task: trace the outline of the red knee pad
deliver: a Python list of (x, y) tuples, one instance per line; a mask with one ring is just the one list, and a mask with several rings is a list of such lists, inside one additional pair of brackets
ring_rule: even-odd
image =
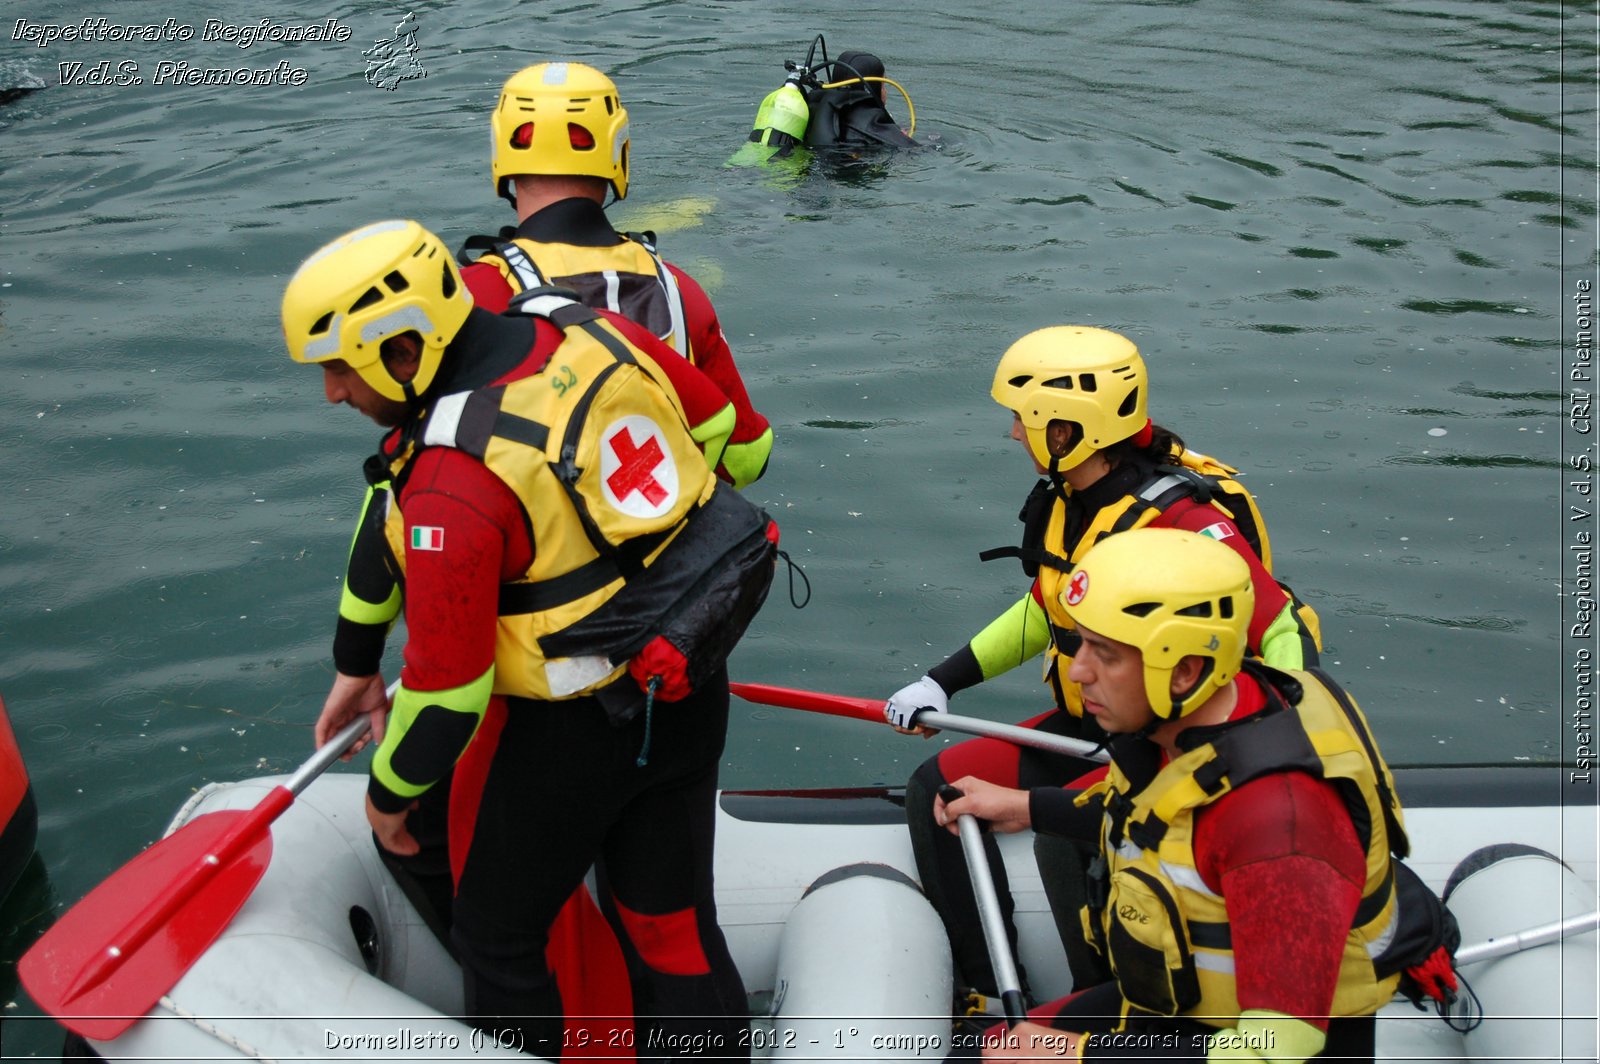
[(645, 964), (666, 975), (693, 976), (709, 974), (710, 968), (701, 944), (696, 911), (690, 908), (666, 914), (650, 915), (631, 911), (613, 896), (615, 907), (627, 936)]

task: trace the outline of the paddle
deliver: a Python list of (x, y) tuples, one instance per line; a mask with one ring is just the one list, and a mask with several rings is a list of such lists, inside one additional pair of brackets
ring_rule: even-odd
[[(982, 840), (982, 831), (976, 818), (971, 813), (958, 816), (959, 836), (980, 918), (991, 965), (1009, 1028), (1027, 1020), (1026, 1007), (993, 880)], [(963, 797), (962, 791), (946, 783), (938, 789), (940, 797), (947, 803)]]
[(252, 809), (206, 813), (155, 843), (112, 875), (69, 910), (20, 960), (17, 971), (25, 988), (41, 1008), (79, 1036), (102, 1041), (115, 1038), (144, 1015), (180, 979), (236, 915), (266, 871), (272, 852), (270, 825), (304, 789), (368, 731), (368, 717), (363, 713), (325, 744), (284, 783), (276, 787)]
[[(1102, 762), (1110, 760), (1094, 743), (1027, 728), (931, 710), (924, 710), (915, 717), (916, 724), (998, 739), (1055, 753)], [(731, 693), (754, 703), (847, 717), (886, 724), (883, 701), (760, 684), (734, 682), (729, 685)]]

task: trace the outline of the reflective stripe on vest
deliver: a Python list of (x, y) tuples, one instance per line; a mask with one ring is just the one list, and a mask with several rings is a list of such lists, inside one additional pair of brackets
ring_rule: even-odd
[(572, 289), (586, 305), (615, 312), (645, 327), (693, 363), (694, 354), (689, 343), (683, 299), (675, 276), (661, 259), (652, 244), (638, 234), (629, 234), (622, 244), (598, 247), (534, 241), (523, 238), (496, 245), (490, 256), (498, 256), (506, 265), (500, 272), (517, 293), (548, 286)]

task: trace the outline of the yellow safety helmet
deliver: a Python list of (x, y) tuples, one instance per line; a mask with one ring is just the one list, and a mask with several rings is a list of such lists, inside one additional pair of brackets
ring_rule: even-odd
[[(1050, 471), (1072, 469), (1096, 451), (1138, 434), (1147, 424), (1147, 371), (1135, 345), (1121, 334), (1096, 327), (1069, 325), (1039, 329), (1017, 340), (1004, 354), (996, 370), (991, 391), (994, 400), (1019, 415), (1025, 429), (1028, 448), (1040, 465)], [(1058, 458), (1050, 454), (1045, 431), (1052, 420), (1068, 421), (1078, 426), (1077, 438), (1067, 454)]]
[[(1246, 650), (1254, 600), (1249, 566), (1237, 552), (1207, 535), (1178, 529), (1147, 527), (1108, 536), (1086, 552), (1060, 596), (1059, 605), (1076, 625), (1140, 650), (1143, 660), (1145, 686), (1154, 715), (1163, 721), (1180, 718), (1195, 710), (1238, 673)], [(1193, 689), (1175, 700), (1171, 690), (1171, 674), (1182, 658), (1193, 654), (1211, 662)]]
[[(380, 394), (392, 400), (407, 401), (426, 391), (436, 374), (444, 352), (467, 318), (474, 303), (451, 254), (441, 240), (414, 220), (390, 220), (371, 224), (334, 239), (307, 258), (289, 281), (282, 301), (282, 322), (289, 353), (295, 361), (310, 364), (342, 359)], [(421, 366), (411, 382), (398, 382), (381, 362), (381, 344), (388, 338), (413, 330), (422, 337)]]
[(515, 202), (511, 178), (520, 174), (593, 176), (608, 180), (618, 201), (626, 196), (629, 170), (629, 123), (612, 80), (598, 70), (582, 63), (552, 62), (528, 66), (514, 74), (503, 86), (491, 123), (491, 171), (496, 194)]

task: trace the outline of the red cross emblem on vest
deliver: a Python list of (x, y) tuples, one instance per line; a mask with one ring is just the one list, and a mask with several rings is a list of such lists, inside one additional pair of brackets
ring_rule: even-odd
[(678, 480), (676, 467), (661, 430), (650, 418), (640, 415), (631, 415), (618, 419), (602, 431), (601, 472), (607, 500), (619, 510), (634, 517), (653, 518), (669, 510), (677, 500)]
[(655, 437), (649, 437), (642, 446), (636, 444), (625, 425), (606, 441), (619, 461), (619, 466), (607, 479), (608, 485), (619, 500), (626, 500), (636, 490), (653, 506), (659, 506), (668, 493), (654, 476), (654, 471), (665, 458), (659, 442)]
[(1078, 570), (1071, 578), (1065, 598), (1066, 604), (1074, 606), (1080, 603), (1088, 590), (1089, 582), (1089, 574), (1083, 570)]

